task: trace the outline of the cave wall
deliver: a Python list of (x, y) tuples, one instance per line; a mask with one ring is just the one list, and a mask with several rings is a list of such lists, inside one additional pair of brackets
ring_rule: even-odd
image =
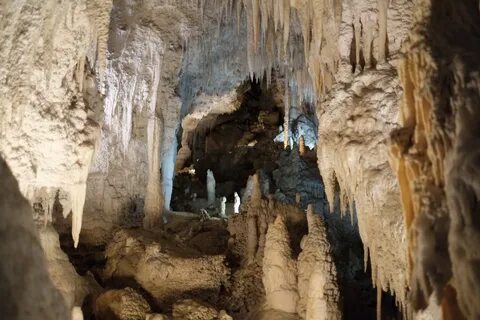
[(369, 259), (372, 267), (372, 281), (375, 286), (379, 286), (385, 291), (391, 290), (403, 307), (406, 307), (408, 282), (405, 231), (399, 198), (399, 190), (393, 173), (388, 163), (388, 152), (387, 143), (389, 132), (399, 127), (399, 104), (402, 92), (395, 67), (398, 63), (400, 45), (412, 23), (413, 10), (412, 3), (405, 1), (384, 2), (380, 1), (355, 1), (352, 6), (344, 2), (341, 9), (341, 21), (337, 27), (339, 58), (339, 67), (334, 75), (337, 82), (326, 95), (322, 97), (317, 105), (317, 115), (319, 123), (319, 129), (317, 145), (318, 165), (325, 184), (326, 194), (332, 210), (335, 203), (335, 193), (339, 192), (342, 211), (357, 215), (359, 231), (364, 247), (364, 259)]
[[(317, 153), (319, 168), (324, 180), (328, 200), (333, 208), (335, 191), (340, 191), (344, 212), (348, 207), (358, 215), (358, 225), (365, 248), (365, 256), (370, 257), (373, 272), (372, 276), (374, 284), (379, 285), (385, 290), (391, 289), (396, 295), (397, 300), (405, 306), (407, 286), (405, 230), (395, 177), (388, 163), (387, 141), (390, 131), (399, 126), (398, 108), (402, 90), (395, 67), (398, 63), (400, 45), (413, 22), (413, 3), (406, 1), (393, 1), (389, 3), (381, 1), (322, 1), (260, 2), (254, 1), (245, 1), (249, 31), (248, 53), (251, 73), (263, 74), (262, 62), (271, 59), (269, 44), (270, 36), (276, 36), (281, 45), (278, 54), (272, 56), (279, 61), (280, 70), (284, 60), (291, 69), (284, 70), (288, 85), (286, 91), (286, 116), (290, 117), (290, 107), (294, 99), (315, 101), (319, 130)], [(301, 30), (303, 46), (297, 42), (291, 33), (278, 34), (278, 25), (289, 29), (290, 23)], [(299, 48), (304, 58), (299, 61), (294, 59), (291, 47)], [(285, 18), (291, 14), (299, 20)], [(281, 48), (287, 48), (283, 54)]]
[[(289, 132), (292, 105), (306, 100), (315, 106), (319, 129), (317, 147), (318, 163), (331, 207), (339, 191), (343, 210), (357, 213), (361, 239), (372, 264), (373, 282), (385, 290), (392, 290), (403, 307), (407, 301), (407, 288), (411, 288), (414, 310), (426, 307), (433, 291), (443, 301), (444, 313), (461, 311), (466, 318), (479, 317), (478, 290), (478, 252), (474, 250), (479, 236), (477, 147), (478, 61), (479, 19), (478, 2), (465, 0), (456, 5), (446, 0), (274, 0), (210, 1), (129, 1), (125, 0), (37, 1), (26, 0), (0, 3), (0, 60), (0, 154), (10, 166), (23, 194), (33, 204), (40, 204), (44, 221), (50, 221), (54, 204), (58, 199), (65, 216), (72, 211), (72, 236), (78, 244), (85, 202), (85, 238), (98, 241), (95, 237), (117, 224), (138, 225), (147, 213), (147, 228), (160, 222), (162, 209), (168, 209), (175, 169), (178, 130), (182, 127), (182, 148), (202, 116), (236, 110), (238, 98), (235, 88), (247, 77), (271, 82), (273, 68), (284, 78), (285, 132)], [(188, 156), (188, 150), (183, 149), (179, 161)]]
[(409, 38), (404, 47), (405, 54), (399, 67), (401, 83), (405, 91), (401, 106), (401, 129), (392, 132), (390, 153), (392, 160), (392, 166), (397, 174), (408, 235), (409, 268), (411, 276), (412, 301), (415, 308), (426, 308), (432, 292), (441, 304), (445, 319), (457, 319), (461, 318), (474, 319), (480, 316), (478, 281), (480, 277), (478, 265), (479, 255), (475, 245), (479, 235), (478, 208), (479, 195), (478, 182), (478, 135), (477, 106), (479, 102), (479, 69), (478, 61), (480, 21), (478, 3), (474, 1), (465, 1), (454, 3), (447, 1), (418, 1), (415, 23)]
[(73, 211), (73, 222), (72, 233), (77, 244), (81, 227), (87, 175), (98, 134), (98, 126), (103, 110), (101, 94), (103, 77), (105, 70), (106, 43), (108, 35), (108, 24), (111, 5), (110, 1), (26, 1), (18, 2), (3, 2), (0, 6), (0, 32), (2, 36), (0, 76), (0, 137), (0, 153), (10, 166), (19, 183), (21, 191), (29, 201), (43, 203), (45, 213), (51, 213), (57, 190), (61, 188), (63, 209), (65, 215)]
[(142, 223), (144, 208), (148, 216), (153, 216), (150, 223), (155, 224), (164, 206), (163, 198), (169, 198), (168, 187), (172, 185), (174, 159), (165, 160), (176, 151), (176, 132), (180, 118), (181, 103), (175, 91), (186, 42), (191, 33), (198, 32), (199, 20), (197, 7), (186, 1), (173, 6), (169, 1), (114, 1), (111, 20), (108, 50), (109, 58), (106, 73), (105, 117), (99, 140), (95, 159), (89, 173), (86, 215), (86, 229), (88, 240), (94, 242), (103, 240), (97, 238), (98, 230), (109, 230), (112, 226), (120, 224), (137, 225)]
[[(159, 221), (162, 210), (170, 208), (178, 144), (183, 146), (179, 154), (177, 167), (182, 168), (182, 159), (189, 157), (189, 150), (185, 148), (189, 134), (203, 117), (210, 113), (224, 113), (234, 111), (238, 106), (236, 88), (244, 78), (246, 67), (240, 50), (244, 36), (236, 36), (237, 26), (232, 23), (221, 34), (217, 21), (215, 4), (209, 2), (198, 7), (196, 2), (146, 1), (114, 1), (108, 50), (109, 58), (106, 73), (105, 119), (97, 149), (95, 160), (89, 174), (85, 216), (86, 222), (85, 229), (87, 241), (96, 242), (105, 240), (97, 237), (99, 230), (109, 230), (117, 224), (136, 225), (142, 222), (144, 208), (146, 217), (153, 215)], [(177, 134), (181, 130), (183, 137), (177, 143)], [(237, 39), (232, 45), (230, 39)]]
[(19, 189), (19, 185), (6, 162), (0, 156), (0, 186), (4, 194), (0, 199), (0, 216), (3, 222), (0, 227), (0, 254), (2, 261), (0, 268), (0, 309), (3, 319), (66, 319), (70, 315), (66, 302), (51, 280), (47, 268), (47, 262), (45, 258), (37, 231), (32, 219), (32, 211), (28, 202), (22, 195)]

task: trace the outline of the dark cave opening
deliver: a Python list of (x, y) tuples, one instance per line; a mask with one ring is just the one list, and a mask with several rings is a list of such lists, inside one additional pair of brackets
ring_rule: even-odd
[(232, 202), (234, 191), (241, 195), (249, 177), (258, 171), (262, 171), (262, 174), (271, 177), (274, 170), (278, 168), (276, 161), (284, 146), (273, 142), (278, 132), (283, 116), (282, 106), (276, 103), (271, 90), (266, 90), (259, 82), (251, 82), (247, 85), (251, 88), (246, 91), (242, 98), (240, 108), (233, 113), (211, 116), (207, 116), (199, 125), (190, 140), (190, 147), (192, 154), (185, 166), (195, 169), (195, 174), (181, 173), (175, 177), (172, 201), (172, 208), (177, 211), (195, 211), (188, 203), (196, 194), (196, 198), (207, 198), (206, 176), (209, 169), (213, 172), (216, 182), (216, 197), (226, 196), (228, 202)]

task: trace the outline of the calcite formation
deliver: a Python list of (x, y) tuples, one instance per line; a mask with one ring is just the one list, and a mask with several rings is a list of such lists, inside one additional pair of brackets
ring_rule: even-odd
[(297, 307), (298, 314), (303, 318), (308, 320), (319, 319), (342, 319), (341, 304), (341, 300), (337, 280), (337, 274), (330, 245), (327, 239), (327, 235), (325, 226), (320, 215), (314, 213), (313, 205), (309, 205), (307, 211), (308, 229), (308, 233), (302, 240), (301, 246), (302, 250), (298, 258), (298, 285), (299, 301)]
[[(432, 292), (441, 303), (445, 318), (460, 318), (459, 311), (467, 320), (480, 317), (479, 290), (478, 285), (479, 277), (477, 261), (479, 256), (477, 250), (472, 250), (473, 241), (478, 238), (479, 232), (477, 203), (479, 198), (478, 185), (478, 124), (476, 107), (479, 100), (478, 63), (473, 57), (478, 50), (478, 31), (480, 27), (477, 3), (465, 2), (457, 5), (446, 1), (419, 1), (420, 8), (413, 29), (405, 48), (405, 55), (399, 67), (401, 80), (405, 92), (401, 106), (402, 128), (392, 133), (390, 153), (392, 166), (397, 176), (400, 189), (405, 223), (408, 231), (409, 270), (415, 308), (426, 308)], [(447, 29), (444, 24), (444, 18), (447, 14), (453, 17)]]
[[(318, 164), (325, 184), (325, 192), (332, 212), (334, 208), (336, 191), (339, 193), (341, 212), (357, 213), (359, 231), (365, 249), (364, 254), (365, 259), (369, 258), (372, 266), (372, 281), (384, 289), (391, 288), (395, 291), (397, 300), (406, 303), (407, 283), (407, 244), (398, 187), (394, 174), (389, 166), (387, 141), (389, 131), (384, 128), (393, 130), (399, 127), (397, 123), (399, 96), (401, 88), (394, 69), (378, 71), (365, 71), (356, 77), (350, 85), (342, 87), (331, 93), (317, 111), (319, 119), (319, 140), (324, 142), (317, 147)], [(358, 100), (355, 95), (362, 91), (362, 99)]]
[(72, 214), (72, 236), (78, 245), (86, 192), (86, 181), (98, 135), (103, 109), (102, 95), (104, 88), (102, 84), (106, 67), (106, 52), (111, 1), (51, 1), (26, 1), (21, 3), (9, 1), (0, 3), (0, 32), (2, 36), (0, 76), (0, 119), (0, 154), (10, 165), (24, 196), (32, 203), (46, 197), (52, 203), (59, 188), (68, 194), (68, 200), (64, 207), (64, 215)]
[(220, 201), (220, 217), (225, 218), (226, 218), (226, 201), (227, 201), (226, 197), (222, 197)]
[(273, 224), (271, 224), (266, 235), (265, 247), (265, 251), (263, 259), (263, 283), (265, 288), (266, 302), (266, 308), (278, 310), (289, 313), (295, 313), (297, 306), (299, 296), (297, 286), (297, 270), (296, 261), (292, 259), (288, 232), (285, 223), (285, 216), (278, 215)]
[(216, 186), (215, 179), (212, 171), (208, 169), (207, 174), (207, 182), (206, 180), (207, 187), (208, 201), (208, 205), (213, 205), (216, 200), (215, 192)]
[(167, 306), (182, 297), (189, 298), (188, 294), (194, 294), (198, 291), (204, 292), (203, 298), (208, 300), (217, 301), (220, 289), (229, 272), (224, 264), (224, 256), (218, 255), (206, 256), (194, 251), (179, 252), (170, 254), (169, 244), (156, 241), (150, 234), (136, 233), (123, 230), (116, 233), (106, 250), (107, 261), (104, 273), (105, 279), (120, 279), (126, 277), (134, 278), (143, 288), (149, 292), (159, 305)]
[(113, 318), (121, 320), (144, 320), (147, 314), (151, 312), (150, 306), (144, 298), (137, 292), (131, 288), (127, 287), (128, 288), (117, 290), (110, 290), (103, 293), (95, 300), (95, 316), (100, 319), (106, 319)]
[(235, 192), (234, 195), (234, 213), (237, 214), (241, 211), (240, 210), (241, 200), (237, 192)]
[(68, 308), (81, 307), (86, 296), (91, 294), (95, 294), (99, 292), (101, 288), (90, 273), (82, 277), (76, 271), (69, 260), (69, 258), (61, 248), (58, 233), (51, 227), (42, 228), (39, 233), (42, 248), (48, 263), (48, 271), (50, 278), (55, 286), (62, 295)]
[(231, 320), (232, 318), (223, 310), (219, 312), (214, 308), (206, 304), (195, 301), (190, 299), (181, 300), (176, 303), (173, 308), (173, 320), (180, 320)]
[(67, 318), (70, 314), (65, 301), (60, 293), (54, 286), (47, 270), (47, 263), (32, 218), (32, 212), (28, 202), (20, 193), (19, 186), (6, 162), (0, 156), (0, 186), (6, 196), (0, 197), (0, 215), (3, 222), (0, 226), (0, 252), (3, 258), (0, 268), (0, 279), (2, 284), (0, 288), (0, 308), (5, 319), (58, 319)]
[[(58, 240), (59, 225), (69, 224), (75, 248), (81, 240), (87, 249), (106, 245), (107, 260), (102, 281), (132, 278), (164, 309), (173, 308), (173, 318), (228, 319), (217, 307), (222, 303), (243, 317), (273, 318), (338, 319), (343, 315), (337, 273), (344, 272), (333, 255), (335, 218), (327, 228), (319, 215), (301, 212), (312, 198), (324, 213), (350, 214), (364, 246), (364, 264), (377, 291), (377, 318), (382, 316), (381, 299), (390, 291), (405, 317), (443, 317), (447, 319), (476, 319), (480, 317), (479, 226), (479, 84), (480, 18), (478, 1), (420, 0), (145, 0), (0, 1), (0, 180), (1, 252), (6, 254), (0, 265), (2, 316), (23, 319), (80, 318), (85, 296), (100, 289), (91, 276), (80, 277), (62, 250), (74, 250)], [(194, 142), (206, 136), (219, 119), (242, 108), (252, 113), (245, 102), (256, 90), (270, 90), (272, 100), (255, 100), (255, 106), (272, 103), (271, 117), (262, 112), (236, 148), (254, 152), (262, 147), (259, 128), (270, 121), (275, 133), (267, 138), (278, 148), (278, 162), (267, 163), (260, 158), (244, 168), (246, 185), (240, 206), (239, 188), (231, 183), (236, 169), (219, 170), (207, 165), (199, 178), (191, 171), (193, 202), (203, 204), (203, 220), (189, 212), (172, 213), (178, 192), (188, 194), (189, 188), (174, 189), (174, 178), (197, 164), (205, 152)], [(108, 317), (120, 303), (118, 318), (143, 319), (153, 312), (150, 305), (130, 289), (104, 292), (97, 301), (99, 319)], [(209, 218), (216, 204), (216, 188), (220, 197), (220, 217), (226, 218), (226, 197), (234, 196), (234, 214), (227, 219)], [(213, 234), (219, 238), (212, 251), (191, 249), (195, 240), (206, 239)], [(207, 301), (195, 301), (188, 295), (201, 291)], [(308, 167), (316, 155), (319, 172)], [(199, 239), (191, 235), (198, 230), (205, 231)], [(191, 211), (186, 202), (180, 211)], [(270, 310), (260, 310), (264, 301)]]

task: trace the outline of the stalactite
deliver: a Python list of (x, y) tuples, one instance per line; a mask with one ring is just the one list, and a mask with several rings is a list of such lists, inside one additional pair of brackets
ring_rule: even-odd
[(162, 224), (163, 200), (161, 187), (160, 166), (160, 151), (161, 147), (160, 138), (160, 126), (159, 119), (155, 117), (154, 119), (149, 119), (148, 128), (148, 180), (146, 189), (144, 211), (144, 218), (143, 225), (145, 229), (152, 229)]
[(290, 114), (289, 116), (290, 110), (290, 96), (289, 92), (288, 83), (286, 83), (285, 86), (285, 91), (284, 102), (285, 106), (284, 125), (284, 149), (287, 149), (289, 145), (289, 141), (290, 137), (289, 138), (290, 118)]
[(253, 46), (252, 48), (255, 55), (257, 52), (259, 43), (261, 38), (260, 37), (260, 28), (261, 30), (260, 21), (261, 23), (260, 16), (260, 10), (259, 1), (261, 0), (250, 0), (251, 2), (252, 17), (253, 29)]
[(378, 19), (379, 26), (378, 47), (378, 59), (377, 57), (378, 62), (382, 64), (386, 62), (386, 47), (388, 46), (387, 37), (387, 13), (389, 1), (387, 0), (377, 0), (378, 12), (379, 12)]
[[(287, 52), (287, 48), (289, 43), (290, 27), (290, 6), (289, 4), (284, 4), (284, 14), (283, 33), (283, 47), (284, 53), (286, 56)], [(285, 3), (285, 1), (290, 1), (288, 0), (283, 0), (284, 2)], [(280, 1), (277, 2), (281, 2), (281, 0)]]
[[(412, 304), (415, 309), (425, 308), (433, 291), (440, 300), (444, 311), (457, 310), (455, 317), (476, 318), (480, 317), (479, 291), (470, 285), (479, 281), (478, 266), (472, 261), (478, 261), (478, 251), (471, 251), (474, 240), (480, 233), (478, 224), (471, 219), (479, 213), (470, 205), (480, 198), (479, 191), (472, 191), (478, 180), (478, 152), (471, 154), (472, 150), (478, 150), (478, 138), (479, 127), (477, 119), (478, 113), (472, 105), (478, 105), (479, 93), (478, 60), (470, 58), (479, 54), (478, 46), (470, 46), (466, 43), (478, 43), (479, 26), (477, 6), (472, 2), (453, 3), (448, 1), (424, 1), (420, 2), (422, 9), (409, 40), (405, 44), (405, 55), (400, 64), (399, 70), (404, 92), (401, 108), (402, 128), (392, 133), (390, 148), (391, 164), (400, 185), (403, 210), (407, 227), (410, 281), (412, 289)], [(444, 18), (446, 14), (451, 17), (447, 28)]]
[(70, 197), (72, 205), (72, 237), (74, 241), (74, 247), (77, 248), (79, 242), (82, 223), (83, 213), (83, 209), (85, 201), (86, 191), (86, 184), (85, 183), (81, 184), (73, 185), (70, 188)]
[[(163, 134), (164, 138), (167, 137), (173, 137), (167, 150), (163, 150), (161, 168), (162, 176), (162, 188), (163, 192), (164, 210), (170, 210), (170, 207), (173, 190), (173, 182), (175, 170), (175, 161), (177, 153), (177, 149), (176, 130), (172, 130), (174, 133), (164, 132)], [(164, 142), (163, 145), (167, 145)]]
[(355, 34), (354, 36), (355, 42), (355, 59), (357, 67), (356, 70), (357, 74), (363, 67), (363, 65), (361, 65), (361, 46), (362, 26), (359, 18), (355, 16), (354, 19), (353, 25)]
[(369, 250), (368, 245), (367, 247), (364, 243), (363, 245), (363, 249), (364, 263), (364, 272), (367, 272), (368, 263), (369, 255)]
[(377, 292), (376, 309), (376, 318), (377, 320), (381, 320), (382, 318), (382, 289), (380, 285), (377, 285)]
[(236, 0), (236, 17), (237, 29), (237, 33), (240, 33), (241, 18), (241, 14), (242, 10), (243, 2), (242, 0)]
[(77, 307), (73, 307), (71, 313), (72, 311), (71, 319), (74, 320), (84, 320), (84, 318), (82, 310), (80, 307), (76, 306)]

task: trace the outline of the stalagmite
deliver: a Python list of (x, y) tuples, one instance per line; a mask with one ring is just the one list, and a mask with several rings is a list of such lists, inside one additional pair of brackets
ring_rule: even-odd
[(298, 206), (300, 204), (301, 200), (301, 194), (297, 192), (295, 195), (295, 202)]
[(327, 319), (341, 319), (342, 317), (340, 306), (340, 295), (337, 280), (337, 275), (336, 268), (333, 261), (332, 252), (327, 238), (325, 225), (320, 215), (315, 214), (311, 203), (307, 210), (308, 234), (303, 238), (301, 243), (302, 251), (298, 258), (298, 282), (299, 300), (297, 311), (304, 319), (312, 320)]
[(249, 206), (254, 207), (258, 207), (262, 198), (262, 189), (259, 175), (258, 173), (253, 175), (252, 182), (252, 187), (250, 199)]
[(208, 205), (210, 206), (214, 205), (216, 199), (215, 192), (216, 184), (214, 176), (212, 171), (209, 169), (207, 172), (207, 185), (208, 201)]
[(299, 141), (299, 151), (300, 155), (304, 155), (305, 153), (305, 140), (303, 135), (301, 135)]
[(222, 197), (221, 199), (220, 208), (220, 217), (225, 218), (226, 218), (226, 201), (227, 201), (226, 197)]
[(272, 223), (274, 219), (273, 212), (265, 209), (263, 202), (261, 210), (258, 210), (257, 220), (258, 240), (258, 247), (256, 255), (257, 263), (262, 266), (263, 262), (264, 252), (265, 251), (266, 237), (268, 226)]
[(285, 217), (278, 215), (274, 223), (269, 226), (266, 238), (265, 249), (263, 261), (263, 283), (265, 288), (266, 300), (266, 307), (270, 309), (278, 310), (289, 313), (296, 313), (298, 298), (297, 285), (296, 262), (292, 259), (291, 254), (289, 235), (285, 223)]
[(234, 195), (234, 213), (237, 214), (241, 211), (240, 210), (241, 200), (237, 192), (235, 192)]
[(258, 231), (257, 227), (258, 217), (260, 207), (262, 199), (262, 193), (261, 189), (260, 180), (258, 174), (254, 174), (252, 178), (252, 186), (251, 195), (248, 203), (247, 218), (247, 261), (249, 264), (255, 262), (258, 247), (259, 239)]
[[(329, 313), (327, 303), (325, 297), (324, 287), (326, 282), (325, 275), (319, 264), (316, 264), (310, 276), (308, 284), (308, 294), (306, 302), (306, 307), (305, 320), (320, 320), (335, 319), (335, 316), (332, 317)], [(337, 317), (336, 319), (342, 319)]]

